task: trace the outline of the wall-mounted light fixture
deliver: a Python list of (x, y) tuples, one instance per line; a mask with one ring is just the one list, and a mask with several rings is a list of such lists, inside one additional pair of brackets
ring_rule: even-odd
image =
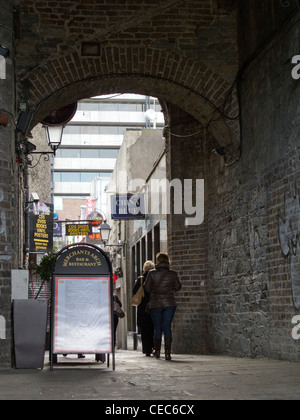
[[(48, 146), (51, 148), (51, 151), (42, 151), (44, 152), (35, 151), (36, 147), (32, 142), (27, 141), (26, 146), (26, 155), (28, 164), (33, 168), (37, 166), (40, 162), (43, 156), (45, 162), (49, 161), (51, 155), (55, 156), (57, 150), (61, 144), (63, 136), (63, 131), (65, 126), (52, 127), (46, 126), (46, 130)], [(37, 162), (33, 167), (33, 162), (34, 156), (32, 155), (41, 155)]]
[(106, 246), (108, 242), (110, 237), (111, 229), (110, 225), (105, 221), (101, 226), (99, 229), (101, 234), (101, 239), (104, 245)]
[[(31, 143), (27, 141), (26, 150), (26, 155), (28, 164), (33, 168), (37, 166), (40, 161), (42, 156), (44, 157), (44, 161), (50, 161), (50, 155), (55, 156), (57, 150), (60, 146), (62, 141), (64, 129), (68, 122), (72, 120), (77, 110), (77, 101), (60, 109), (54, 112), (40, 122), (44, 125), (46, 130), (48, 146), (50, 147), (51, 151), (45, 152), (39, 152), (35, 151), (35, 146)], [(41, 155), (37, 163), (32, 167), (33, 159), (33, 155)]]
[(32, 118), (33, 115), (31, 111), (24, 110), (20, 110), (22, 111), (20, 112), (17, 124), (16, 129), (24, 135), (26, 135), (30, 125)]
[(57, 150), (61, 144), (63, 136), (63, 132), (65, 127), (65, 125), (61, 125), (63, 126), (46, 126), (47, 139), (48, 145), (51, 149), (55, 157)]
[(104, 222), (99, 229), (101, 236), (102, 243), (103, 243), (105, 247), (113, 247), (117, 248), (121, 250), (121, 249), (125, 250), (125, 242), (123, 242), (120, 240), (119, 239), (118, 244), (112, 244), (108, 245), (109, 240), (110, 236), (112, 230), (110, 226), (107, 222), (108, 221), (104, 221)]

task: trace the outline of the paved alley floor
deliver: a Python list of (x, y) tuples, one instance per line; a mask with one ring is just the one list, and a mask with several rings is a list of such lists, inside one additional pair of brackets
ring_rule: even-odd
[(116, 372), (104, 364), (94, 364), (94, 358), (90, 356), (79, 362), (75, 356), (64, 358), (59, 356), (59, 363), (51, 373), (47, 359), (44, 370), (16, 370), (0, 371), (0, 400), (150, 400), (157, 401), (222, 400), (300, 400), (300, 364), (262, 359), (257, 360), (215, 356), (174, 355), (171, 362), (144, 357), (141, 353), (130, 351), (116, 351)]

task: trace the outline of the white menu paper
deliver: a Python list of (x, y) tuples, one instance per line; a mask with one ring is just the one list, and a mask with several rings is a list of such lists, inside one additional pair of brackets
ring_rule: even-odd
[(110, 278), (106, 276), (93, 278), (87, 277), (56, 277), (55, 280), (55, 309), (54, 332), (54, 353), (112, 353), (112, 345), (111, 305), (110, 282)]

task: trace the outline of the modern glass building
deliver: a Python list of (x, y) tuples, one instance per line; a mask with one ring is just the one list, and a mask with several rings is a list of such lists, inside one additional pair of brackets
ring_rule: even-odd
[[(114, 169), (119, 150), (122, 144), (124, 134), (127, 129), (160, 128), (164, 127), (164, 118), (158, 99), (132, 94), (123, 94), (90, 98), (79, 102), (77, 112), (74, 119), (65, 127), (62, 144), (58, 150), (54, 162), (53, 182), (54, 192), (54, 202), (57, 204), (61, 198), (85, 199), (91, 195), (91, 184), (95, 178), (102, 180), (102, 184), (108, 182)], [(150, 120), (148, 109), (154, 109), (155, 113), (155, 121), (150, 111)]]

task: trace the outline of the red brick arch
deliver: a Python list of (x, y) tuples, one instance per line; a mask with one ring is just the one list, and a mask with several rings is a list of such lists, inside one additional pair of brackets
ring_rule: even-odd
[[(77, 54), (65, 56), (48, 62), (30, 72), (22, 81), (20, 94), (21, 100), (26, 101), (34, 112), (33, 125), (37, 124), (44, 117), (54, 110), (74, 101), (97, 95), (115, 93), (137, 93), (155, 96), (179, 107), (197, 119), (205, 125), (211, 118), (214, 112), (222, 108), (226, 96), (231, 87), (228, 82), (211, 70), (203, 63), (196, 62), (175, 53), (150, 48), (122, 47), (109, 47), (101, 49), (100, 57), (82, 57)], [(216, 124), (225, 143), (231, 129), (227, 127), (226, 123), (223, 119)], [(231, 115), (238, 114), (237, 101), (233, 101), (233, 105), (230, 111)]]

